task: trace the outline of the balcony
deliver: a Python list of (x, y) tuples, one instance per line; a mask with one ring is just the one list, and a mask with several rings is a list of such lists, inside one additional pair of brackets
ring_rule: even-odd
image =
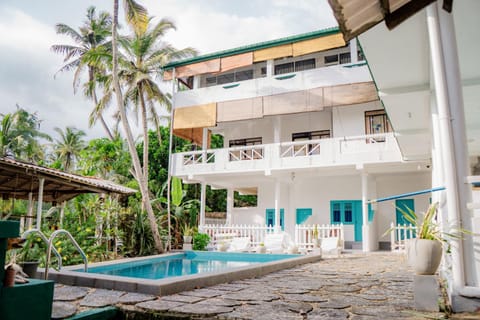
[(288, 170), (306, 168), (379, 163), (401, 161), (402, 157), (393, 133), (313, 140), (294, 142), (288, 142), (207, 150), (178, 153), (173, 155), (173, 176), (181, 176), (249, 172), (261, 171), (266, 172), (273, 170)]
[(372, 81), (367, 65), (361, 63), (356, 65), (346, 64), (330, 66), (268, 77), (255, 79), (215, 86), (183, 91), (176, 93), (175, 107), (178, 108), (210, 103), (252, 98), (262, 96), (267, 96), (316, 88), (366, 82)]

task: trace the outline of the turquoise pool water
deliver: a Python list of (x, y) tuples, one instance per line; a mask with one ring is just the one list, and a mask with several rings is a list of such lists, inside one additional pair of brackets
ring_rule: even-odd
[(148, 279), (159, 279), (212, 272), (217, 272), (235, 268), (249, 266), (267, 262), (275, 261), (297, 257), (299, 255), (275, 254), (232, 253), (218, 252), (208, 252), (186, 251), (188, 252), (162, 257), (158, 257), (132, 262), (127, 262), (89, 268), (88, 273), (97, 273), (109, 275)]

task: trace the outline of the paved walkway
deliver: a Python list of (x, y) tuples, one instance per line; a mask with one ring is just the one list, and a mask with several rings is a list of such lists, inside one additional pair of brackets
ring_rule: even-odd
[[(242, 280), (167, 296), (160, 297), (116, 291), (56, 285), (53, 309), (53, 319), (60, 319), (87, 309), (115, 305), (130, 315), (129, 319), (142, 319), (145, 314), (152, 314), (148, 319), (178, 318), (203, 319), (293, 319), (356, 319), (422, 319), (428, 316), (442, 317), (441, 314), (417, 313), (413, 311), (413, 273), (408, 269), (403, 255), (387, 253), (374, 253), (370, 254), (345, 254), (338, 258), (327, 258), (319, 262), (308, 264), (274, 273), (259, 278)], [(163, 315), (163, 317), (153, 317), (154, 313)]]

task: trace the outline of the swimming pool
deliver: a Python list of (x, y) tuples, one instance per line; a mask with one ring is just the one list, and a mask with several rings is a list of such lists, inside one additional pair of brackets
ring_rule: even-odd
[[(97, 273), (109, 275), (149, 279), (158, 279), (213, 272), (218, 272), (230, 269), (254, 265), (259, 263), (275, 261), (294, 257), (293, 255), (277, 254), (266, 255), (218, 252), (200, 252), (188, 251), (184, 253), (171, 256), (164, 256), (138, 261), (119, 263), (112, 265), (100, 266), (89, 268), (88, 273)], [(83, 269), (73, 270), (76, 271), (83, 271)]]
[(166, 295), (241, 279), (258, 277), (266, 274), (295, 266), (301, 264), (317, 261), (321, 259), (321, 255), (297, 255), (275, 254), (239, 253), (213, 252), (187, 251), (139, 258), (133, 258), (90, 264), (88, 272), (83, 272), (83, 266), (74, 266), (64, 267), (61, 271), (49, 270), (49, 279), (68, 285), (83, 286), (160, 295)]

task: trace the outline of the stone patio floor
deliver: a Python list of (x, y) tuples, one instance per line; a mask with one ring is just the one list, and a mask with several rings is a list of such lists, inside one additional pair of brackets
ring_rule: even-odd
[(348, 253), (338, 257), (326, 258), (319, 262), (307, 264), (273, 273), (262, 277), (237, 281), (160, 297), (134, 293), (81, 287), (75, 287), (57, 284), (55, 288), (52, 319), (65, 318), (89, 309), (113, 305), (118, 307), (132, 319), (259, 319), (353, 319), (357, 320), (370, 319), (421, 319), (444, 318), (443, 313), (414, 312), (413, 307), (413, 272), (407, 267), (404, 255), (384, 252), (367, 254), (359, 253)]

